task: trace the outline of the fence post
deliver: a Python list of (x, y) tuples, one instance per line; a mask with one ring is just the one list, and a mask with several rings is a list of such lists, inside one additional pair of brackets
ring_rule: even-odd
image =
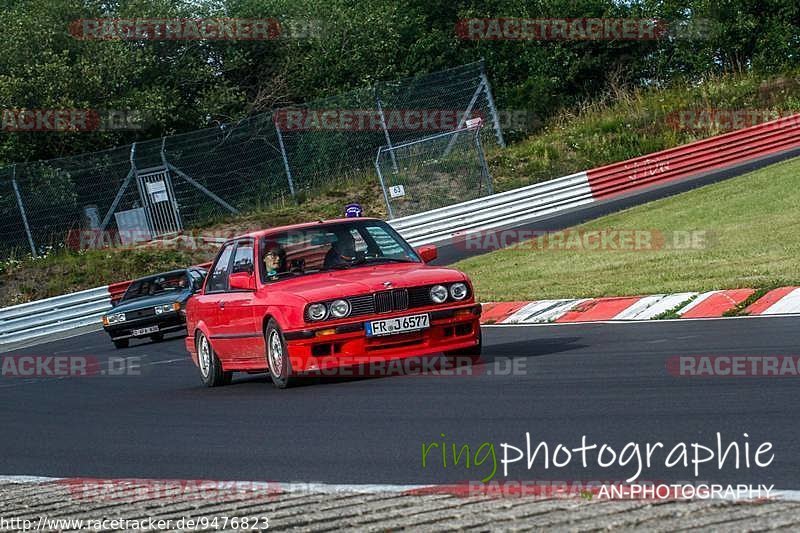
[(386, 185), (380, 168), (380, 164), (381, 154), (384, 147), (379, 147), (375, 161), (375, 165), (378, 176), (380, 181), (384, 196), (387, 206), (388, 215), (390, 219), (394, 218), (392, 208), (387, 191)]
[(238, 210), (223, 200), (217, 195), (212, 192), (195, 180), (167, 161), (165, 150), (165, 141), (166, 137), (162, 137), (161, 154), (161, 158), (164, 168), (173, 172), (216, 202), (229, 211), (234, 214), (239, 214)]
[(292, 175), (291, 173), (287, 155), (285, 148), (283, 139), (281, 131), (279, 125), (277, 117), (273, 115), (274, 119), (273, 121), (277, 133), (278, 141), (281, 152), (285, 170), (287, 177), (290, 192), (293, 198), (295, 197), (295, 189)]
[(505, 149), (506, 145), (503, 135), (499, 118), (488, 79), (485, 72), (485, 66), (483, 60), (481, 60), (481, 77), (483, 86), (486, 94), (488, 106), (491, 114), (496, 137), (498, 144)]
[[(475, 91), (464, 113), (459, 121), (455, 131), (463, 129), (465, 125), (468, 116), (470, 116), (480, 94), (484, 89), (485, 85), (482, 77), (482, 80)], [(458, 137), (458, 133), (456, 133), (450, 140), (443, 153), (443, 157), (449, 155)]]
[(380, 119), (386, 142), (390, 151), (393, 169), (396, 174), (398, 169), (393, 147), (384, 114), (380, 97), (378, 92), (377, 85), (373, 89), (377, 109), (379, 113)]
[(130, 181), (136, 176), (135, 166), (133, 161), (135, 153), (135, 141), (131, 147), (129, 159), (131, 163), (131, 167), (115, 197), (101, 224), (100, 233), (101, 237), (108, 225), (129, 185)]
[(493, 183), (485, 157), (480, 139), (480, 133), (481, 129), (479, 126), (474, 133), (474, 138), (483, 176), (486, 181), (488, 189), (488, 194), (493, 194)]
[(36, 248), (31, 232), (29, 224), (16, 179), (16, 165), (12, 165), (12, 185), (25, 229), (33, 257), (37, 257)]

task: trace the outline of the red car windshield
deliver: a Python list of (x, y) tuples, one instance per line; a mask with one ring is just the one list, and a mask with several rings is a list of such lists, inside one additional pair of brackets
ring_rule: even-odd
[(285, 278), (331, 270), (355, 268), (362, 266), (391, 262), (420, 262), (419, 258), (411, 246), (407, 243), (387, 224), (381, 221), (369, 220), (327, 224), (279, 233), (263, 237), (260, 249), (264, 282), (277, 281)]

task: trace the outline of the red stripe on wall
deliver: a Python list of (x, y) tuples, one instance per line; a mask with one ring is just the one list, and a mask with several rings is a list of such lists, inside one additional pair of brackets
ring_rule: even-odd
[(710, 171), (725, 168), (800, 146), (800, 115), (794, 115), (722, 135), (588, 171), (588, 179), (594, 198), (599, 200), (617, 196), (641, 189)]

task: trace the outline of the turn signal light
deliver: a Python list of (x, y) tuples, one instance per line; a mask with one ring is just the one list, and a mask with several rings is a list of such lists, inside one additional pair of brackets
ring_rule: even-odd
[(330, 328), (326, 329), (318, 330), (316, 333), (317, 336), (324, 336), (333, 335), (337, 332), (335, 328)]

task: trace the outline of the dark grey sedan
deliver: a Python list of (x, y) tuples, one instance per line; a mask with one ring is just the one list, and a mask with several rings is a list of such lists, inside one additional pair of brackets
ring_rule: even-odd
[(132, 282), (118, 303), (102, 318), (104, 328), (111, 338), (117, 348), (124, 348), (128, 346), (131, 339), (148, 338), (156, 342), (163, 340), (165, 333), (180, 332), (185, 334), (186, 320), (185, 314), (186, 302), (195, 292), (201, 288), (206, 275), (206, 270), (193, 267), (158, 274), (138, 279)]

